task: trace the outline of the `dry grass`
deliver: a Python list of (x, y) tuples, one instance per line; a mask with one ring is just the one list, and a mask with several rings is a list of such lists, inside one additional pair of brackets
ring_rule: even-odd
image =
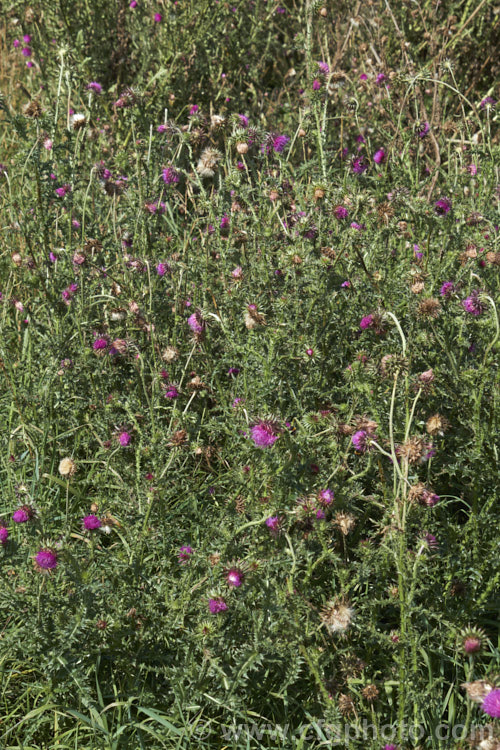
[[(25, 59), (16, 54), (12, 46), (7, 24), (5, 22), (0, 25), (0, 94), (8, 110), (12, 113), (18, 112), (20, 108), (26, 101), (27, 93), (20, 82), (24, 77)], [(0, 117), (0, 158), (5, 161), (14, 147), (10, 135), (11, 131), (6, 122), (5, 117)], [(38, 88), (38, 83), (33, 82), (34, 87)]]

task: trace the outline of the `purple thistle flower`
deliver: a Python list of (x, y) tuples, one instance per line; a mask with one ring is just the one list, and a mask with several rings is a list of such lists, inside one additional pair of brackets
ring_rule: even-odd
[(322, 82), (317, 79), (314, 79), (312, 85), (313, 90), (316, 91), (320, 89), (322, 84), (320, 83)]
[(234, 268), (231, 274), (232, 277), (237, 280), (241, 280), (243, 277), (243, 271), (241, 267), (242, 266), (236, 266), (238, 267)]
[(227, 605), (222, 597), (218, 597), (214, 598), (210, 598), (208, 603), (209, 609), (212, 614), (217, 614), (226, 610), (227, 610)]
[(158, 12), (154, 14), (153, 18), (155, 23), (161, 23), (162, 19), (162, 15)]
[(248, 128), (249, 124), (249, 119), (246, 115), (240, 114), (238, 116), (240, 124), (244, 129)]
[(384, 149), (379, 149), (374, 153), (373, 157), (373, 161), (377, 164), (382, 164), (386, 159), (386, 155)]
[(277, 133), (270, 133), (266, 139), (266, 143), (261, 146), (262, 153), (266, 153), (268, 156), (273, 150), (275, 154), (276, 153), (281, 153), (284, 149), (290, 140), (288, 136)]
[(478, 290), (473, 290), (469, 296), (464, 300), (462, 302), (462, 306), (464, 307), (465, 311), (475, 316), (481, 315), (484, 311), (485, 307), (479, 297), (480, 293)]
[(39, 551), (35, 557), (35, 562), (37, 567), (41, 570), (51, 570), (55, 569), (58, 563), (57, 555), (54, 551), (50, 549), (44, 548)]
[(187, 545), (180, 548), (178, 556), (179, 562), (183, 564), (187, 562), (192, 554), (193, 554), (193, 549), (188, 545)]
[(484, 713), (493, 718), (500, 718), (500, 689), (497, 688), (490, 691), (485, 697), (482, 704), (482, 709)]
[(455, 286), (453, 282), (449, 281), (442, 283), (442, 285), (440, 291), (440, 295), (448, 299), (455, 290)]
[(199, 106), (195, 104), (190, 107), (189, 114), (190, 115), (192, 116), (197, 114), (199, 111)]
[(359, 156), (354, 158), (351, 162), (351, 169), (353, 173), (358, 174), (363, 174), (368, 168), (363, 156)]
[(398, 750), (397, 746), (393, 744), (387, 744), (384, 746), (384, 750)]
[(265, 523), (268, 528), (273, 535), (277, 535), (281, 528), (281, 518), (278, 516), (273, 516), (266, 518)]
[(272, 143), (272, 147), (275, 153), (281, 153), (284, 149), (290, 140), (289, 136), (283, 135), (278, 135), (280, 134), (274, 136)]
[(237, 568), (230, 568), (226, 574), (226, 580), (229, 585), (236, 588), (240, 587), (242, 585), (244, 577), (242, 571)]
[(351, 439), (353, 445), (357, 451), (364, 452), (367, 450), (368, 444), (368, 433), (364, 430), (360, 430), (355, 432)]
[(330, 505), (334, 499), (334, 493), (331, 489), (327, 488), (326, 489), (320, 490), (318, 494), (318, 499), (320, 504), (326, 506)]
[(7, 543), (9, 534), (7, 527), (3, 526), (0, 526), (0, 543), (1, 545), (5, 545)]
[(362, 330), (365, 330), (373, 326), (374, 321), (374, 317), (373, 313), (363, 317), (361, 320), (359, 325)]
[(107, 339), (103, 338), (98, 338), (94, 341), (93, 346), (93, 350), (96, 351), (101, 351), (106, 349), (108, 345), (108, 343)]
[(426, 121), (417, 126), (417, 130), (416, 131), (417, 135), (419, 138), (423, 138), (429, 133), (430, 129), (430, 124)]
[(251, 437), (257, 447), (270, 447), (275, 443), (279, 436), (277, 426), (273, 422), (266, 420), (261, 420), (251, 428)]
[(93, 81), (86, 85), (87, 90), (91, 90), (93, 93), (97, 94), (101, 94), (102, 92), (102, 85), (95, 81)]
[(172, 167), (170, 166), (163, 169), (162, 174), (163, 179), (166, 184), (177, 184), (180, 178), (179, 173)]
[(327, 63), (322, 61), (318, 61), (317, 64), (320, 71), (323, 75), (328, 75), (330, 71), (329, 66)]
[(428, 384), (434, 381), (435, 377), (435, 376), (432, 369), (430, 369), (420, 374), (418, 378), (422, 383)]
[(55, 192), (58, 197), (63, 197), (71, 190), (71, 186), (69, 184), (65, 184), (60, 187), (55, 189)]
[(168, 386), (165, 392), (165, 397), (172, 400), (173, 399), (177, 398), (179, 395), (179, 393), (177, 389), (174, 385), (169, 385), (171, 386)]
[(318, 233), (317, 227), (312, 223), (303, 233), (303, 237), (307, 239), (314, 239), (317, 235), (317, 231)]
[(24, 47), (21, 52), (24, 57), (30, 57), (32, 53), (32, 50), (28, 47)]
[(383, 73), (379, 73), (376, 78), (376, 81), (377, 85), (382, 85), (383, 83), (386, 79), (386, 75)]
[(82, 521), (84, 529), (90, 531), (99, 529), (101, 526), (101, 520), (95, 515), (91, 514), (84, 517)]
[(435, 203), (434, 209), (436, 214), (440, 216), (444, 216), (444, 215), (448, 214), (452, 207), (451, 201), (447, 197), (443, 197), (438, 200)]
[(464, 643), (463, 641), (463, 646), (465, 653), (470, 654), (478, 653), (481, 649), (482, 643), (480, 638), (472, 636), (465, 638)]
[(15, 511), (12, 518), (15, 523), (25, 523), (30, 520), (35, 515), (34, 510), (30, 506), (24, 505)]
[(479, 105), (481, 109), (485, 109), (488, 105), (489, 106), (493, 108), (495, 106), (496, 102), (493, 97), (489, 96), (487, 96), (481, 101)]
[(159, 262), (156, 267), (157, 274), (161, 277), (162, 277), (171, 270), (169, 264), (166, 262)]
[(165, 203), (162, 201), (158, 202), (154, 201), (145, 203), (145, 208), (149, 213), (153, 215), (157, 213), (161, 215), (165, 213), (166, 207)]
[(228, 370), (227, 375), (231, 377), (236, 377), (240, 372), (241, 371), (240, 368), (236, 367), (230, 367)]
[(123, 447), (127, 447), (131, 442), (132, 438), (129, 432), (128, 432), (124, 430), (120, 432), (118, 436), (118, 440), (121, 446)]
[(440, 501), (440, 497), (436, 494), (428, 490), (424, 490), (422, 494), (422, 500), (424, 504), (428, 507), (433, 507)]
[(347, 208), (341, 205), (339, 205), (335, 207), (334, 212), (335, 217), (339, 220), (343, 220), (348, 218), (349, 213)]
[(201, 315), (200, 311), (195, 311), (188, 319), (188, 324), (192, 331), (196, 334), (202, 334), (205, 329), (205, 322)]

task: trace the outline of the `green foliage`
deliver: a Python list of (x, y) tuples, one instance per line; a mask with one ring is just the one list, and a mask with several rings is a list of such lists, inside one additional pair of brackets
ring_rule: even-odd
[[(393, 8), (376, 3), (358, 10), (328, 3), (166, 3), (160, 7), (105, 1), (65, 5), (12, 4), (12, 39), (30, 33), (34, 67), (26, 69), (27, 108), (1, 98), (2, 141), (7, 157), (0, 169), (1, 255), (0, 519), (10, 538), (0, 548), (2, 578), (0, 660), (2, 671), (0, 746), (10, 748), (324, 747), (347, 728), (353, 748), (383, 748), (391, 728), (398, 747), (460, 748), (465, 739), (440, 731), (463, 724), (463, 738), (488, 719), (459, 686), (477, 680), (498, 681), (498, 336), (498, 116), (490, 100), (494, 66), (460, 64), (473, 41), (479, 42), (478, 62), (486, 60), (497, 34), (488, 6), (452, 3)], [(41, 548), (57, 554), (57, 566), (48, 573), (35, 563)], [(481, 650), (468, 656), (463, 647), (468, 628), (480, 635)], [(255, 445), (255, 425), (276, 440), (266, 447)], [(101, 521), (98, 530), (83, 528), (89, 513)], [(214, 614), (208, 605), (223, 598), (227, 608)], [(29, 516), (23, 523), (11, 518), (18, 508)], [(231, 586), (230, 570), (241, 576), (241, 586)]]

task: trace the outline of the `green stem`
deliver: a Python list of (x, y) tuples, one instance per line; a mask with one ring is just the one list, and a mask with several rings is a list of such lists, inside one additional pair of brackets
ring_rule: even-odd
[(408, 439), (410, 430), (414, 415), (416, 404), (422, 392), (422, 389), (420, 388), (414, 400), (410, 414), (408, 420), (405, 433), (405, 443)]
[(394, 314), (390, 312), (386, 312), (387, 315), (392, 318), (395, 323), (399, 333), (402, 341), (402, 345), (403, 355), (404, 357), (406, 354), (406, 348), (407, 346), (406, 339), (403, 332), (400, 324), (398, 320)]
[(484, 299), (488, 300), (493, 308), (496, 331), (495, 335), (487, 347), (484, 355), (483, 362), (483, 367), (485, 366), (488, 354), (492, 348), (497, 342), (499, 338), (500, 334), (500, 326), (499, 319), (495, 303), (491, 297), (487, 295), (484, 295)]

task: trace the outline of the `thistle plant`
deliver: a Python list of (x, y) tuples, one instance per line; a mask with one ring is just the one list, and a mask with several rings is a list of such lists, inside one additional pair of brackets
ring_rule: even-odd
[(99, 0), (53, 7), (17, 0), (9, 7), (0, 41), (1, 133), (0, 374), (2, 503), (0, 507), (2, 747), (235, 747), (324, 747), (330, 744), (373, 750), (495, 748), (498, 741), (498, 364), (498, 130), (494, 10), (487, 4), (421, 4), (409, 9), (383, 1), (356, 8), (324, 2), (119, 2)]

